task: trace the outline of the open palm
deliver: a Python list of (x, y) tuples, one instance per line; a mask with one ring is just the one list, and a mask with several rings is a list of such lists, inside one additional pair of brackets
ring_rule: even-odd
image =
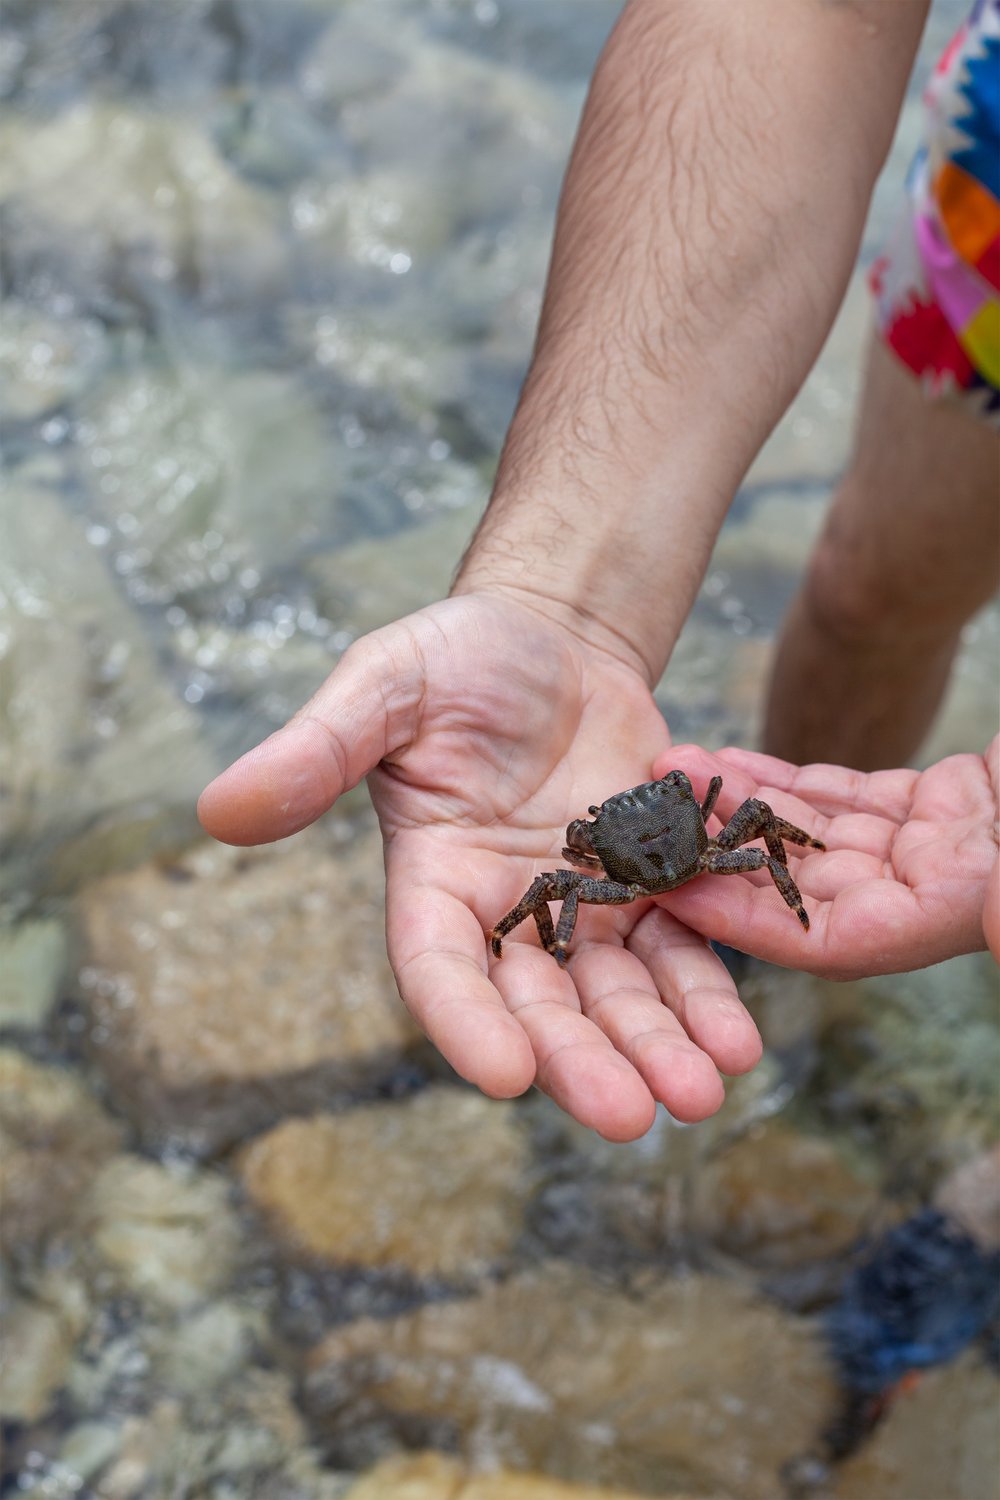
[[(718, 811), (724, 819), (748, 796), (779, 800), (783, 815), (807, 827), (826, 843), (827, 853), (809, 854), (795, 865), (795, 878), (807, 900), (812, 926), (807, 934), (791, 921), (774, 888), (753, 878), (697, 881), (665, 898), (672, 912), (697, 929), (769, 961), (838, 979), (916, 969), (984, 946), (984, 901), (997, 858), (997, 795), (1000, 778), (1000, 736), (984, 755), (953, 755), (922, 772), (906, 769), (862, 773), (822, 763), (800, 768), (769, 756), (731, 748), (714, 757), (695, 747), (674, 747), (668, 761), (689, 772), (697, 788), (717, 774), (725, 778)], [(655, 770), (662, 774), (668, 759), (659, 756)]]
[(388, 948), (401, 995), (426, 1032), (458, 1072), (494, 1096), (514, 1095), (536, 1082), (579, 1120), (613, 1139), (630, 1139), (648, 1129), (657, 1100), (685, 1121), (704, 1118), (723, 1102), (719, 1072), (744, 1072), (759, 1059), (760, 1041), (724, 967), (702, 938), (650, 900), (619, 908), (586, 908), (566, 970), (539, 948), (531, 922), (511, 937), (499, 962), (489, 955), (485, 933), (518, 899), (538, 872), (559, 865), (566, 824), (593, 803), (649, 777), (652, 761), (670, 745), (667, 728), (639, 671), (523, 603), (495, 596), (465, 595), (430, 607), (354, 643), (315, 698), (281, 731), (244, 758), (206, 791), (199, 809), (208, 831), (233, 843), (256, 843), (295, 832), (326, 810), (340, 794), (367, 775), (386, 844)]

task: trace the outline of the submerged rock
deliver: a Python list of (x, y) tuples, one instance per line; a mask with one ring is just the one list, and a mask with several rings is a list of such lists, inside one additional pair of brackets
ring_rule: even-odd
[(59, 986), (65, 975), (68, 958), (68, 941), (64, 925), (54, 918), (21, 923), (8, 929), (0, 929), (0, 1028), (31, 1029), (43, 1025), (57, 997)]
[(0, 1322), (3, 1327), (3, 1346), (0, 1353), (0, 1422), (38, 1422), (48, 1413), (66, 1380), (75, 1347), (87, 1324), (88, 1308), (84, 1287), (61, 1266), (55, 1271), (30, 1274), (30, 1285), (16, 1291), (4, 1274), (0, 1281)]
[[(126, 1416), (112, 1432), (105, 1426), (98, 1434), (102, 1470), (95, 1492), (105, 1500), (168, 1500), (179, 1495), (260, 1496), (272, 1500), (336, 1500), (343, 1488), (331, 1475), (324, 1475), (308, 1447), (288, 1377), (279, 1371), (250, 1368), (200, 1406), (164, 1396), (142, 1413)], [(64, 1468), (93, 1465), (92, 1441), (81, 1446), (78, 1436), (71, 1432), (59, 1458)]]
[(403, 1103), (362, 1107), (345, 1114), (287, 1121), (252, 1144), (242, 1156), (241, 1171), (248, 1193), (283, 1238), (310, 1257), (350, 1265), (401, 1270), (419, 1276), (466, 1278), (481, 1273), (506, 1258), (521, 1228), (527, 1142), (515, 1119), (515, 1106), (455, 1087), (437, 1086)]
[(28, 1272), (23, 1286), (15, 1287), (13, 1275), (0, 1277), (0, 1320), (4, 1333), (0, 1349), (0, 1422), (37, 1423), (51, 1411), (58, 1395), (67, 1384), (74, 1351), (86, 1327), (90, 1312), (88, 1294), (82, 1282), (60, 1265), (46, 1272), (35, 1269)]
[(132, 863), (156, 847), (179, 849), (193, 836), (193, 799), (218, 767), (198, 729), (191, 709), (177, 698), (162, 678), (155, 654), (138, 618), (128, 609), (106, 564), (52, 488), (13, 480), (6, 486), (3, 513), (4, 544), (0, 557), (0, 626), (6, 637), (0, 704), (5, 730), (0, 747), (0, 780), (5, 790), (4, 833), (7, 846), (0, 892), (16, 905), (41, 892), (73, 890), (81, 878)]
[[(390, 1456), (380, 1462), (346, 1491), (343, 1500), (642, 1500), (637, 1492), (582, 1483), (567, 1482), (544, 1474), (505, 1469), (477, 1474), (452, 1457), (436, 1452)], [(727, 1500), (721, 1491), (690, 1493), (671, 1488), (657, 1491), (658, 1500)]]
[(50, 316), (16, 299), (7, 296), (0, 333), (0, 408), (6, 419), (33, 420), (55, 410), (80, 393), (101, 372), (108, 357), (108, 337), (98, 320)]
[(0, 1419), (15, 1422), (38, 1422), (52, 1406), (56, 1394), (65, 1382), (74, 1347), (74, 1331), (57, 1309), (30, 1298), (19, 1298), (3, 1309), (3, 1352), (0, 1358)]
[(995, 1500), (1000, 1469), (1000, 1424), (997, 1419), (998, 1385), (996, 1372), (986, 1366), (978, 1353), (969, 1353), (954, 1367), (928, 1372), (916, 1387), (898, 1395), (888, 1413), (864, 1448), (836, 1470), (836, 1500), (938, 1500), (945, 1496), (960, 1496), (964, 1500)]
[(135, 602), (180, 606), (195, 620), (207, 615), (220, 625), (231, 622), (233, 606), (251, 597), (261, 582), (295, 565), (323, 539), (343, 532), (340, 494), (343, 483), (343, 450), (305, 386), (295, 376), (262, 369), (241, 372), (192, 342), (193, 347), (176, 351), (170, 362), (143, 364), (95, 387), (81, 405), (82, 420), (75, 430), (77, 456), (94, 515), (106, 524), (114, 564)]
[(228, 1202), (229, 1188), (225, 1180), (184, 1166), (169, 1167), (134, 1156), (120, 1156), (108, 1163), (96, 1178), (81, 1209), (80, 1222), (99, 1258), (116, 1273), (122, 1287), (164, 1307), (183, 1308), (199, 1301), (225, 1286), (235, 1263), (239, 1238), (235, 1218)]
[(801, 1134), (783, 1121), (760, 1124), (703, 1167), (693, 1187), (694, 1228), (717, 1247), (761, 1269), (789, 1269), (813, 1261), (845, 1254), (864, 1232), (878, 1206), (877, 1186), (849, 1164), (830, 1139)]
[(2, 1049), (0, 1055), (0, 1245), (9, 1252), (35, 1245), (50, 1235), (66, 1230), (71, 1223), (74, 1205), (100, 1167), (119, 1145), (121, 1130), (75, 1076), (64, 1069), (35, 1063), (14, 1049)]
[(289, 1111), (315, 1110), (339, 1094), (363, 1092), (384, 1081), (422, 1042), (399, 1000), (384, 949), (381, 839), (370, 825), (361, 835), (336, 848), (323, 827), (301, 834), (292, 842), (256, 850), (237, 850), (205, 844), (177, 864), (102, 881), (84, 893), (81, 906), (89, 963), (82, 976), (94, 1023), (91, 1042), (118, 1100), (146, 1140), (168, 1137), (198, 1151), (213, 1151)]
[(5, 218), (5, 248), (15, 279), (42, 272), (90, 310), (106, 314), (136, 300), (160, 309), (172, 282), (197, 288), (204, 307), (230, 308), (248, 298), (273, 298), (288, 279), (289, 263), (280, 234), (279, 204), (235, 173), (206, 132), (183, 112), (171, 114), (96, 95), (41, 121), (22, 115), (9, 115), (0, 133), (0, 196)]
[(478, 520), (481, 508), (471, 504), (452, 509), (387, 538), (360, 541), (335, 551), (318, 554), (305, 567), (323, 612), (349, 621), (358, 635), (378, 628), (398, 616), (418, 610), (446, 596), (453, 573)]
[(463, 1460), (547, 1472), (564, 1479), (633, 1486), (666, 1496), (674, 1489), (710, 1494), (728, 1490), (746, 1500), (773, 1500), (782, 1463), (805, 1448), (825, 1416), (831, 1392), (822, 1354), (808, 1327), (729, 1281), (704, 1277), (647, 1286), (641, 1298), (608, 1289), (584, 1273), (554, 1264), (486, 1287), (473, 1299), (431, 1304), (395, 1320), (364, 1320), (329, 1335), (312, 1353), (305, 1392), (316, 1423), (335, 1454), (366, 1458), (366, 1444), (385, 1441), (386, 1430), (402, 1434), (440, 1425)]
[(151, 1358), (156, 1380), (166, 1389), (196, 1400), (229, 1385), (253, 1364), (256, 1351), (266, 1343), (266, 1318), (261, 1310), (236, 1298), (215, 1300), (202, 1307), (196, 1306), (188, 1316), (160, 1325), (152, 1339)]

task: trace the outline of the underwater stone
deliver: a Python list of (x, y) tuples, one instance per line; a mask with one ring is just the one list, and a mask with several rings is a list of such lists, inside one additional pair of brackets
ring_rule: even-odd
[(434, 1086), (406, 1101), (360, 1107), (346, 1113), (286, 1121), (250, 1145), (241, 1158), (240, 1170), (250, 1198), (265, 1215), (277, 1234), (302, 1254), (322, 1260), (374, 1268), (396, 1268), (418, 1276), (466, 1278), (488, 1270), (507, 1257), (521, 1225), (528, 1143), (517, 1123), (513, 1105), (450, 1086)]
[(0, 1027), (32, 1029), (43, 1025), (55, 1000), (66, 969), (68, 954), (67, 934), (62, 923), (53, 918), (21, 923), (8, 929), (0, 929)]
[(194, 715), (165, 681), (155, 652), (137, 615), (126, 606), (100, 553), (88, 541), (80, 524), (51, 489), (13, 479), (5, 487), (3, 515), (4, 543), (0, 556), (0, 630), (7, 637), (0, 700), (5, 732), (0, 743), (0, 780), (4, 784), (6, 853), (0, 890), (14, 905), (40, 893), (72, 890), (81, 878), (130, 862), (158, 847), (182, 848), (193, 832), (195, 795), (219, 767), (200, 735)]
[[(381, 1461), (346, 1491), (343, 1500), (642, 1500), (638, 1492), (587, 1484), (570, 1483), (544, 1474), (506, 1469), (478, 1474), (450, 1456), (435, 1452), (393, 1455)], [(657, 1490), (658, 1500), (696, 1500), (690, 1492), (672, 1487)], [(720, 1491), (698, 1492), (697, 1500), (728, 1500)]]
[(831, 1139), (803, 1134), (781, 1120), (755, 1125), (746, 1135), (705, 1163), (694, 1182), (692, 1210), (695, 1230), (720, 1249), (759, 1268), (787, 1269), (843, 1254), (865, 1233), (879, 1200), (878, 1184), (849, 1162)]
[[(181, 861), (98, 882), (80, 897), (87, 962), (82, 975), (92, 1015), (91, 1045), (117, 1099), (147, 1141), (182, 1140), (188, 1150), (212, 1151), (276, 1120), (286, 1109), (317, 1109), (342, 1093), (373, 1088), (422, 1045), (423, 1037), (400, 1003), (384, 948), (382, 840), (368, 819), (358, 836), (337, 823), (319, 826), (284, 844), (238, 850), (204, 843)], [(332, 827), (349, 833), (343, 844), (328, 835)]]
[(470, 1462), (487, 1453), (492, 1462), (542, 1471), (567, 1480), (630, 1486), (663, 1495), (667, 1481), (698, 1494), (732, 1493), (744, 1500), (775, 1500), (781, 1464), (808, 1447), (824, 1421), (833, 1394), (822, 1351), (809, 1325), (760, 1300), (750, 1289), (721, 1278), (694, 1276), (643, 1285), (641, 1296), (608, 1287), (585, 1273), (554, 1263), (483, 1287), (475, 1298), (432, 1303), (397, 1319), (365, 1319), (331, 1333), (310, 1355), (305, 1394), (317, 1428), (335, 1449), (338, 1442), (360, 1443), (366, 1417), (377, 1430), (446, 1421), (459, 1456)]
[(153, 1303), (180, 1309), (206, 1298), (225, 1284), (234, 1266), (239, 1240), (237, 1225), (229, 1203), (229, 1185), (224, 1179), (183, 1166), (166, 1166), (131, 1155), (114, 1158), (97, 1176), (81, 1209), (81, 1223), (101, 1259), (112, 1268), (125, 1287)]
[(0, 1050), (0, 1203), (0, 1243), (8, 1253), (28, 1247), (65, 1228), (71, 1218), (74, 1202), (87, 1187), (103, 1161), (118, 1147), (122, 1129), (89, 1094), (81, 1081), (66, 1069), (36, 1063), (14, 1049)]

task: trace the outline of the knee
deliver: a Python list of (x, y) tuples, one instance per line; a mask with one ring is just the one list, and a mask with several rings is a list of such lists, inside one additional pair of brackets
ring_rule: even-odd
[(917, 572), (895, 562), (889, 550), (834, 524), (828, 527), (810, 560), (803, 586), (803, 600), (810, 622), (825, 636), (846, 647), (898, 645), (911, 651), (915, 641), (935, 642), (954, 637), (970, 611), (961, 600), (950, 599), (947, 592), (934, 590)]

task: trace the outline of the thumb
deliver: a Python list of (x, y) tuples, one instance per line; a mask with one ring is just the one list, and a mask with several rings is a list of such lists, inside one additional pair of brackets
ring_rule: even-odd
[(198, 802), (198, 816), (207, 833), (228, 844), (249, 845), (268, 842), (296, 833), (329, 809), (339, 796), (357, 784), (384, 756), (402, 747), (414, 736), (424, 678), (418, 657), (407, 637), (389, 627), (354, 642), (314, 697), (285, 726), (235, 762), (206, 788)]

